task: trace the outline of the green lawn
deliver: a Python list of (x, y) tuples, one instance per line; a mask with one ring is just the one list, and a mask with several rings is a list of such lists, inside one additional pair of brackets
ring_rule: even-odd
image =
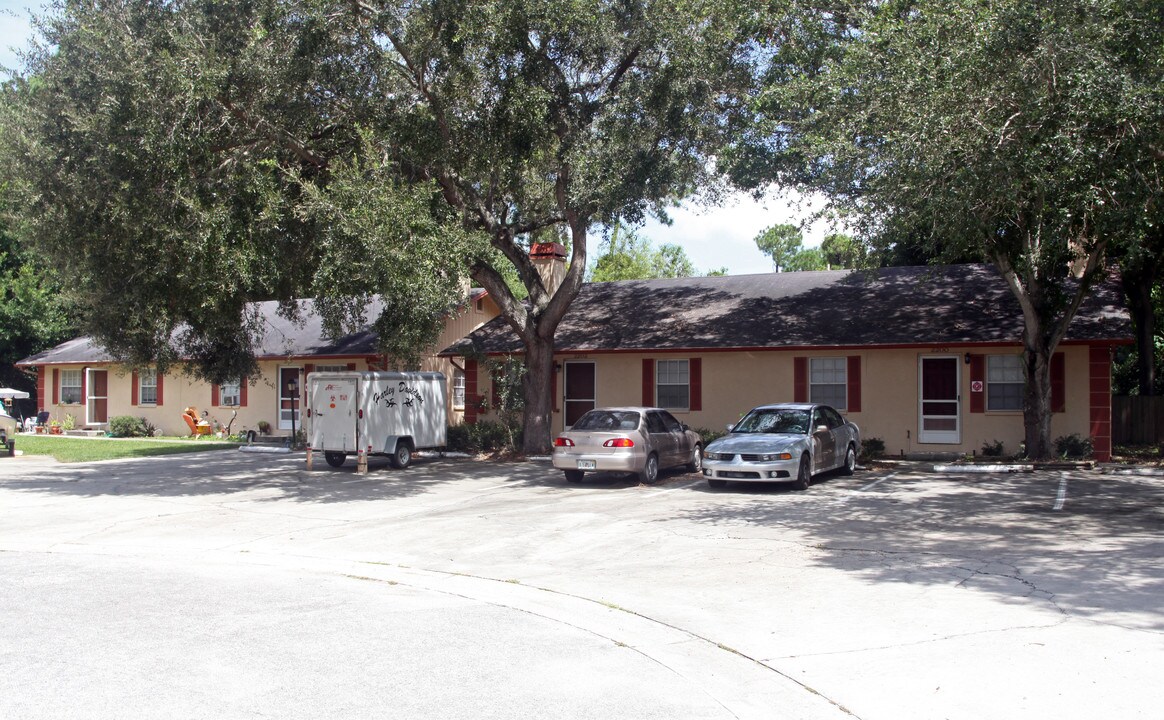
[(19, 435), (16, 439), (16, 449), (28, 455), (50, 455), (60, 462), (82, 462), (229, 449), (238, 448), (238, 443), (213, 440), (173, 439), (168, 438), (152, 439), (84, 438), (37, 435)]

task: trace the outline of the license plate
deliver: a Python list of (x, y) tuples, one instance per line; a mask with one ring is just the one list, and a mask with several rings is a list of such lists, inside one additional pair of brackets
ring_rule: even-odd
[(591, 460), (578, 460), (577, 463), (577, 469), (582, 470), (592, 470), (596, 469), (596, 462)]

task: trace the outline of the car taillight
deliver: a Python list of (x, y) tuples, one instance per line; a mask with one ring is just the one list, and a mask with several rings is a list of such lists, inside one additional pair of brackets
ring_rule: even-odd
[(559, 437), (555, 439), (554, 445), (557, 447), (574, 447), (575, 443), (571, 439), (564, 437)]
[(603, 447), (614, 448), (627, 448), (634, 447), (634, 441), (628, 438), (617, 438), (615, 439), (611, 439), (604, 442)]

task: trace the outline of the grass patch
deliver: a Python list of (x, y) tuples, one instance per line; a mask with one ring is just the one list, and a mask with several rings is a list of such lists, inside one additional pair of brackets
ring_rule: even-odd
[(21, 435), (16, 438), (16, 448), (28, 455), (50, 455), (60, 462), (70, 463), (155, 456), (237, 448), (239, 444), (220, 441), (167, 439), (76, 438), (55, 436)]

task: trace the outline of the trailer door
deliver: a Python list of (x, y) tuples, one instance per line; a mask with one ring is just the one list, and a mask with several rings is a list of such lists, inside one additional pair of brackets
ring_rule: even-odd
[(317, 450), (352, 453), (357, 452), (357, 395), (358, 375), (342, 377), (311, 377), (309, 404), (311, 411), (311, 434), (308, 440), (311, 447)]

